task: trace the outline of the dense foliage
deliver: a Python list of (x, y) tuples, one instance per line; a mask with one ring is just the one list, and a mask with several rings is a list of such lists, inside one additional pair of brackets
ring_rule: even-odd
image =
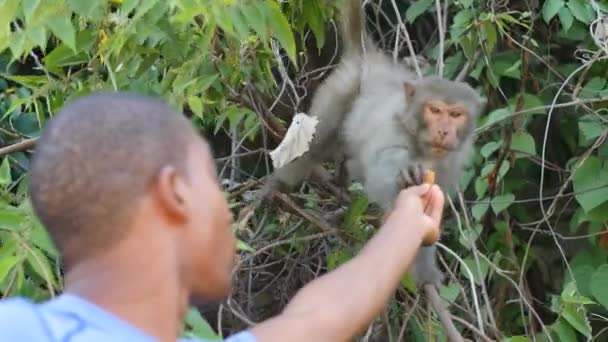
[[(488, 99), (488, 109), (478, 126), (475, 155), (461, 182), (461, 191), (452, 194), (441, 242), (454, 253), (442, 249), (441, 260), (449, 271), (449, 280), (440, 292), (462, 334), (478, 341), (484, 335), (504, 341), (606, 339), (608, 324), (608, 121), (606, 102), (608, 98), (608, 2), (577, 0), (482, 1), (387, 0), (369, 2), (370, 26), (381, 46), (391, 53), (397, 47), (400, 56), (409, 55), (403, 28), (407, 28), (415, 52), (430, 63), (429, 73), (441, 70), (445, 78), (454, 78), (464, 69), (468, 81)], [(97, 90), (135, 91), (159, 96), (186, 113), (213, 143), (220, 171), (236, 213), (247, 204), (259, 178), (271, 171), (267, 152), (278, 144), (293, 112), (305, 111), (311, 94), (338, 58), (334, 17), (340, 2), (325, 0), (165, 0), (0, 0), (0, 139), (4, 146), (37, 136), (45, 123), (67, 101)], [(279, 208), (261, 207), (236, 224), (242, 247), (234, 295), (217, 309), (202, 312), (192, 309), (186, 319), (185, 334), (215, 336), (207, 321), (225, 335), (278, 312), (300, 286), (351, 257), (372, 233), (378, 218), (356, 184), (351, 189), (353, 201), (347, 203), (311, 183), (285, 199)], [(59, 258), (43, 227), (33, 217), (26, 194), (29, 153), (23, 151), (3, 156), (0, 167), (0, 292), (3, 297), (21, 295), (40, 301), (60, 292), (63, 284)], [(365, 337), (385, 331), (392, 340), (404, 335), (408, 341), (445, 340), (444, 329), (407, 277), (388, 308)], [(329, 217), (343, 209), (343, 218), (336, 223)], [(443, 19), (437, 24), (437, 10)]]

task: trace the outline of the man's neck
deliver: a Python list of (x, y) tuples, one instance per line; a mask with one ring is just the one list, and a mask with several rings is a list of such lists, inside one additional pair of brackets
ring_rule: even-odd
[(151, 253), (145, 253), (145, 256), (131, 256), (127, 258), (116, 258), (115, 255), (97, 256), (74, 266), (66, 273), (66, 292), (76, 295), (104, 309), (142, 331), (162, 341), (175, 341), (179, 333), (178, 328), (188, 306), (188, 293), (179, 286), (179, 274), (168, 274), (177, 268), (169, 264), (172, 258), (164, 258), (158, 255), (151, 257)]

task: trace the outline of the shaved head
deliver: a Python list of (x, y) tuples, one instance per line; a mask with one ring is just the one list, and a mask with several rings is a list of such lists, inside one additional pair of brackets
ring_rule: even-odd
[(105, 248), (125, 236), (139, 202), (163, 167), (172, 166), (184, 179), (188, 179), (188, 156), (193, 142), (201, 140), (188, 120), (181, 114), (171, 109), (160, 100), (138, 95), (113, 93), (85, 96), (65, 106), (46, 127), (37, 145), (30, 172), (31, 176), (29, 191), (35, 212), (47, 229), (68, 264)]

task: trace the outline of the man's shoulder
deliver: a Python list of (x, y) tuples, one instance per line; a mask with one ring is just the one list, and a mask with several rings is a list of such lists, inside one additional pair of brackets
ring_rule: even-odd
[(9, 338), (30, 338), (39, 341), (49, 338), (42, 321), (37, 312), (35, 306), (36, 304), (22, 297), (13, 297), (0, 301), (0, 340), (9, 340)]
[[(245, 331), (238, 333), (227, 338), (222, 341), (224, 342), (258, 342), (254, 335), (248, 331)], [(179, 339), (179, 342), (207, 342), (207, 340), (195, 339), (187, 339), (181, 338), (183, 339)], [(212, 342), (210, 339), (209, 342)], [(215, 340), (213, 340), (213, 342), (215, 342)]]

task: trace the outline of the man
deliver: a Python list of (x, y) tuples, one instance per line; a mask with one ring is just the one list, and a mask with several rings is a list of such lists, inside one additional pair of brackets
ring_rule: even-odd
[[(34, 209), (60, 251), (65, 268), (65, 293), (40, 305), (21, 298), (12, 298), (0, 303), (0, 341), (176, 341), (180, 324), (190, 304), (194, 302), (218, 302), (228, 294), (235, 252), (235, 239), (231, 228), (231, 215), (218, 183), (214, 162), (207, 143), (198, 135), (186, 118), (170, 109), (161, 101), (143, 96), (120, 94), (97, 94), (84, 97), (66, 106), (48, 125), (39, 141), (31, 169), (30, 194)], [(402, 192), (383, 226), (357, 256), (336, 270), (308, 284), (297, 294), (281, 314), (227, 340), (234, 342), (275, 341), (343, 341), (353, 337), (368, 325), (383, 307), (409, 266), (421, 243), (432, 243), (437, 235), (444, 202), (443, 193), (435, 186), (424, 185)]]

